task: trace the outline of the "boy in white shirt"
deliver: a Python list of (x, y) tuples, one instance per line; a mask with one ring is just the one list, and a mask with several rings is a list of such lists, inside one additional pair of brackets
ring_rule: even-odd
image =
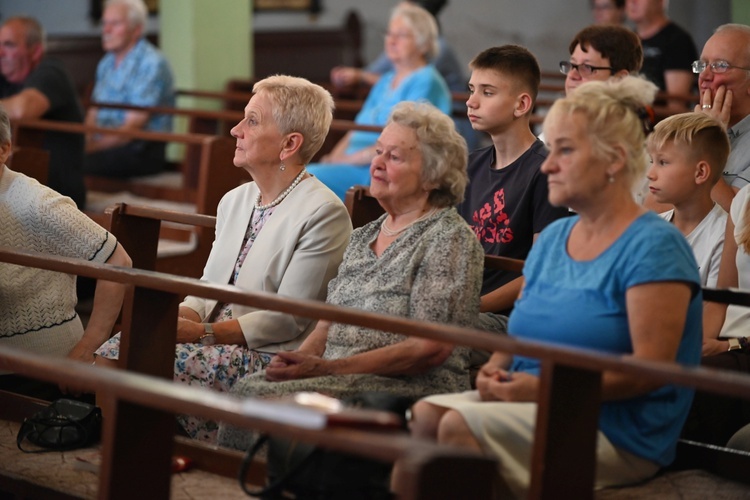
[(711, 197), (711, 190), (721, 177), (730, 149), (727, 133), (720, 122), (701, 113), (690, 113), (674, 115), (658, 123), (647, 141), (647, 148), (652, 162), (647, 174), (649, 189), (657, 202), (674, 204), (674, 208), (660, 215), (675, 225), (683, 234), (692, 248), (698, 263), (702, 286), (715, 288), (723, 248), (727, 214)]

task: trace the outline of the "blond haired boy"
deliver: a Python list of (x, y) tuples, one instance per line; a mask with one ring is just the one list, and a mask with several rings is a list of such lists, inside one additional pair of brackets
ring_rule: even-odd
[(698, 263), (702, 286), (715, 287), (723, 248), (727, 213), (711, 199), (711, 191), (722, 175), (722, 170), (727, 160), (730, 148), (727, 134), (720, 122), (704, 114), (691, 112), (674, 115), (658, 123), (647, 141), (647, 148), (652, 162), (647, 174), (650, 191), (656, 201), (675, 205), (673, 209), (661, 214), (664, 219), (673, 223), (683, 234), (692, 248)]

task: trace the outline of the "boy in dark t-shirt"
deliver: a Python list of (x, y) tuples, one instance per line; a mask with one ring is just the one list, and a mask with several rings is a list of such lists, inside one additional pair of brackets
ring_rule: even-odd
[[(568, 214), (567, 209), (552, 207), (548, 201), (547, 178), (539, 170), (547, 155), (546, 147), (531, 132), (529, 120), (539, 88), (540, 72), (536, 58), (525, 48), (513, 44), (488, 49), (476, 56), (470, 65), (472, 73), (469, 83), (468, 116), (474, 129), (488, 133), (494, 145), (472, 152), (469, 157), (468, 172), (470, 181), (463, 200), (457, 210), (473, 229), (487, 254), (521, 259), (525, 259), (538, 233), (551, 222)], [(480, 311), (507, 315), (519, 293), (522, 281), (520, 274), (505, 271), (485, 270)], [(487, 323), (483, 317), (482, 327), (504, 331), (505, 321), (495, 316)]]

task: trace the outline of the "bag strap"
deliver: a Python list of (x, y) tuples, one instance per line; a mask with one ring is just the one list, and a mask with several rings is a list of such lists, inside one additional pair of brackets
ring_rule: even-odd
[(241, 464), (238, 476), (239, 483), (243, 491), (249, 496), (261, 498), (279, 498), (292, 477), (310, 463), (314, 457), (318, 455), (320, 450), (317, 447), (302, 460), (284, 475), (263, 487), (255, 491), (249, 489), (245, 481), (246, 476), (253, 459), (262, 446), (269, 441), (269, 435), (265, 434), (258, 438), (245, 455)]
[(75, 444), (68, 446), (63, 446), (51, 448), (42, 448), (35, 450), (25, 449), (22, 444), (28, 437), (32, 433), (36, 431), (34, 424), (39, 422), (50, 427), (47, 428), (56, 427), (60, 429), (66, 426), (71, 425), (76, 426), (81, 432), (83, 437), (82, 442), (87, 442), (89, 438), (89, 430), (79, 422), (70, 418), (65, 418), (63, 425), (51, 425), (47, 422), (25, 418), (17, 435), (17, 446), (19, 450), (25, 453), (40, 453), (68, 451), (79, 448), (81, 444)]

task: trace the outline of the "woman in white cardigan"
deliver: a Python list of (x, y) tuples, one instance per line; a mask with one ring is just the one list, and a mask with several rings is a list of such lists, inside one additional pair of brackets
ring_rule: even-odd
[[(218, 206), (215, 241), (201, 279), (215, 283), (231, 284), (248, 291), (277, 293), (292, 298), (325, 300), (328, 281), (335, 276), (351, 232), (351, 222), (344, 205), (328, 188), (306, 172), (305, 166), (322, 145), (332, 120), (333, 100), (328, 92), (304, 79), (285, 76), (273, 76), (256, 83), (252, 97), (245, 109), (245, 118), (230, 131), (238, 141), (233, 164), (248, 171), (254, 180), (227, 193)], [(174, 379), (191, 385), (227, 392), (240, 378), (266, 367), (275, 352), (296, 349), (313, 329), (315, 322), (309, 319), (245, 306), (218, 303), (198, 297), (187, 297), (179, 309)], [(212, 441), (216, 428), (215, 423), (182, 416), (180, 420), (189, 436)], [(112, 340), (101, 347), (97, 354), (110, 359), (118, 356), (119, 340)]]

